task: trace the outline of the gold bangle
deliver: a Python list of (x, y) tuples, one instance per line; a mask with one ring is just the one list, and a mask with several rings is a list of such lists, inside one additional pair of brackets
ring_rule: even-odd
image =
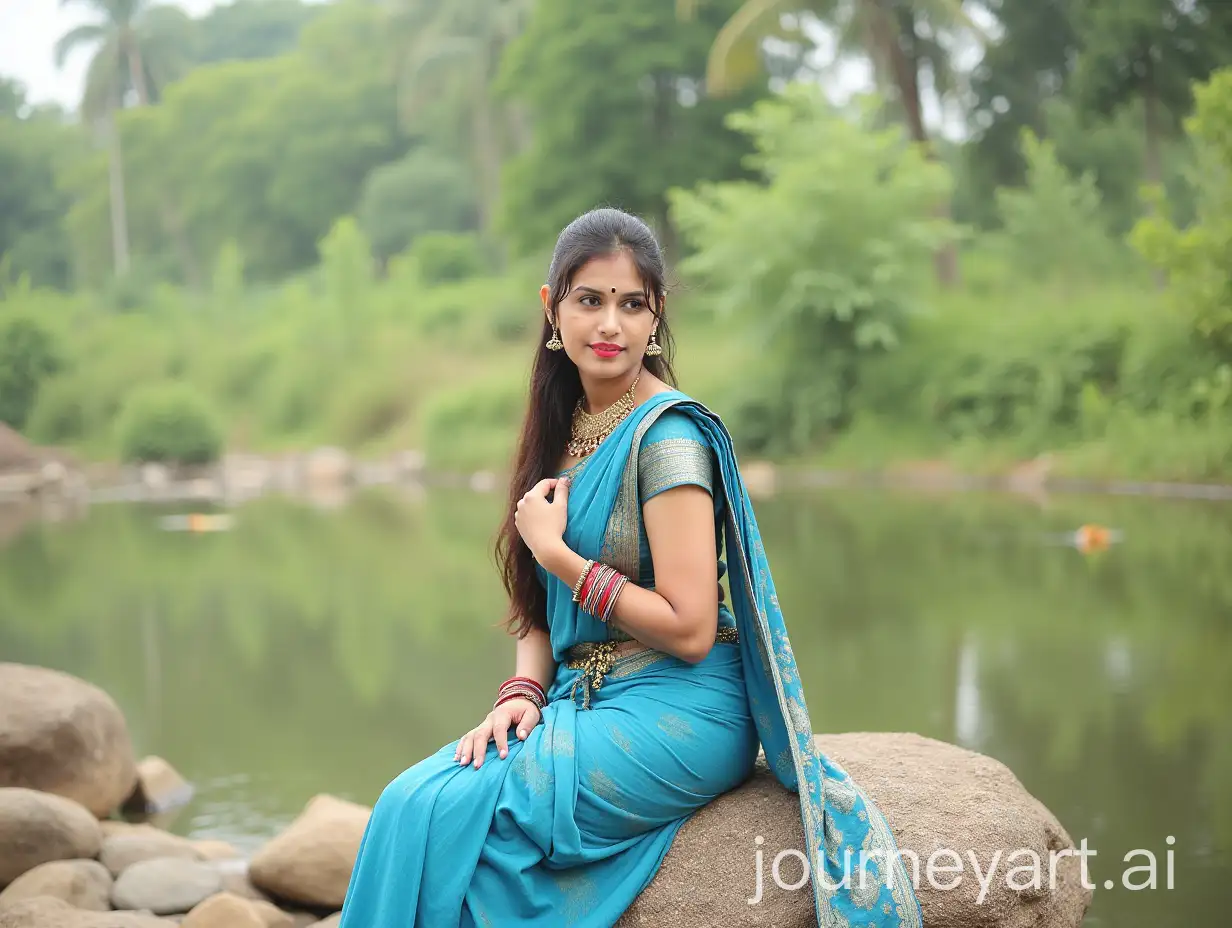
[(591, 570), (596, 564), (594, 560), (588, 559), (581, 573), (572, 590), (572, 601), (576, 603), (579, 602), (580, 591), (585, 581)]

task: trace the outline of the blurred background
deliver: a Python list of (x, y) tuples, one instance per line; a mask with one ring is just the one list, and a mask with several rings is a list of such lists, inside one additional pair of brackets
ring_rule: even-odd
[(680, 387), (721, 414), (738, 441), (818, 730), (916, 730), (1003, 759), (1078, 839), (1098, 849), (1093, 876), (1120, 878), (1122, 854), (1176, 837), (1176, 889), (1097, 891), (1088, 924), (1116, 928), (1214, 922), (1232, 905), (1232, 166), (1232, 5), (1221, 0), (381, 0), (188, 2), (3, 0), (0, 4), (0, 658), (64, 669), (105, 687), (125, 709), (139, 752), (163, 755), (197, 785), (174, 830), (255, 849), (321, 791), (370, 803), (392, 775), (473, 726), (512, 665), (491, 546), (541, 320), (537, 294), (559, 228), (594, 205), (620, 206), (650, 221), (668, 252)]

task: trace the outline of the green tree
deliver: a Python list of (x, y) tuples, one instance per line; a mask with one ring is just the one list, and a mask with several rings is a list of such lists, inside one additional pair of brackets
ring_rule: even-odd
[[(1225, 364), (1225, 380), (1232, 374), (1232, 69), (1224, 69), (1196, 91), (1196, 111), (1186, 124), (1198, 151), (1198, 221), (1188, 228), (1179, 228), (1163, 215), (1142, 220), (1133, 233), (1134, 244), (1152, 261), (1169, 274), (1174, 304), (1190, 319), (1195, 331)], [(1232, 394), (1223, 400), (1232, 404)]]
[(475, 228), (476, 221), (476, 198), (470, 173), (455, 161), (433, 151), (418, 149), (403, 159), (374, 169), (365, 180), (358, 207), (358, 217), (373, 246), (374, 254), (383, 261), (404, 250), (420, 235), (431, 232), (459, 232)]
[(53, 334), (43, 325), (33, 318), (18, 316), (4, 319), (0, 324), (0, 421), (18, 430), (23, 429), (36, 399), (41, 384), (59, 370), (61, 365), (60, 352)]
[(508, 106), (493, 98), (492, 85), (506, 48), (521, 32), (532, 5), (529, 0), (454, 0), (437, 4), (430, 10), (423, 0), (402, 0), (401, 27), (412, 36), (402, 67), (399, 89), (400, 109), (407, 126), (414, 131), (434, 103), (446, 98), (465, 125), (462, 131), (465, 152), (473, 159), (472, 169), (478, 182), (479, 221), (486, 231), (491, 225), (500, 191), (500, 171), (512, 141), (513, 117)]
[(935, 250), (953, 235), (950, 226), (935, 215), (934, 204), (949, 193), (948, 172), (894, 128), (875, 130), (833, 109), (813, 86), (791, 85), (782, 100), (761, 102), (751, 112), (733, 115), (731, 124), (754, 138), (763, 185), (740, 181), (702, 185), (695, 191), (676, 191), (673, 196), (674, 216), (695, 251), (683, 269), (705, 282), (719, 312), (738, 315), (763, 341), (758, 368), (740, 381), (741, 439), (761, 451), (799, 451), (848, 423), (863, 357), (896, 347), (905, 317), (912, 311)]
[(657, 226), (671, 255), (675, 252), (666, 196), (667, 189), (742, 175), (740, 160), (748, 149), (745, 141), (722, 125), (725, 114), (763, 94), (751, 88), (741, 98), (718, 100), (703, 95), (703, 75), (707, 52), (718, 29), (738, 4), (735, 0), (719, 2), (691, 22), (681, 22), (663, 0), (597, 0), (583, 5), (569, 0), (539, 0), (523, 33), (510, 47), (501, 68), (500, 92), (526, 103), (535, 129), (530, 147), (510, 162), (504, 181), (500, 222), (517, 250), (527, 251), (551, 244), (561, 227), (585, 210), (608, 203), (641, 214)]
[(174, 11), (160, 11), (154, 16), (150, 0), (78, 0), (98, 15), (98, 20), (74, 28), (59, 39), (55, 48), (56, 65), (61, 68), (69, 56), (79, 48), (93, 48), (81, 104), (82, 115), (86, 120), (104, 125), (109, 144), (109, 170), (111, 230), (115, 270), (123, 274), (129, 267), (129, 242), (120, 134), (116, 124), (116, 115), (130, 91), (141, 106), (151, 102), (151, 85), (158, 85), (172, 76), (177, 43), (171, 40), (169, 32), (182, 16)]
[(193, 61), (198, 64), (229, 60), (248, 60), (272, 57), (288, 53), (294, 49), (301, 30), (320, 13), (322, 7), (297, 0), (237, 0), (216, 6), (198, 20), (194, 20), (191, 52)]
[[(929, 157), (938, 157), (925, 126), (921, 85), (927, 73), (939, 97), (946, 98), (959, 84), (953, 61), (954, 50), (967, 34), (980, 32), (964, 11), (961, 0), (745, 0), (718, 33), (709, 55), (706, 82), (710, 93), (725, 93), (748, 84), (756, 76), (765, 38), (782, 33), (782, 17), (784, 13), (809, 12), (837, 29), (840, 51), (859, 50), (871, 60), (881, 93), (896, 106), (911, 138), (923, 146)], [(959, 270), (956, 245), (950, 242), (936, 256), (938, 278), (945, 283), (957, 283)], [(678, 10), (685, 16), (695, 15), (702, 0), (677, 0)], [(939, 216), (948, 219), (952, 209), (948, 200), (939, 207)]]
[(1125, 265), (1121, 247), (1109, 235), (1094, 177), (1089, 171), (1075, 180), (1058, 160), (1054, 143), (1040, 139), (1029, 129), (1024, 129), (1022, 146), (1027, 162), (1026, 185), (1022, 188), (999, 188), (996, 192), (996, 204), (1002, 228), (998, 236), (1016, 270), (1035, 280), (1059, 274), (1067, 279), (1103, 279)]
[(1041, 136), (1046, 133), (1046, 104), (1065, 91), (1078, 49), (1078, 37), (1073, 21), (1073, 4), (1064, 0), (986, 0), (985, 7), (997, 18), (999, 34), (996, 40), (988, 44), (970, 79), (974, 102), (969, 118), (978, 134), (972, 153), (971, 167), (981, 175), (979, 188), (986, 193), (998, 186), (1019, 186), (1026, 178), (1027, 162), (1020, 144), (1024, 127)]
[[(128, 110), (121, 119), (127, 172), (133, 179), (129, 198), (135, 239), (153, 253), (160, 245), (158, 201), (161, 191), (175, 190), (186, 236), (209, 267), (227, 242), (238, 246), (252, 280), (269, 279), (308, 267), (317, 259), (317, 246), (336, 218), (355, 210), (365, 178), (376, 167), (399, 157), (406, 145), (398, 125), (385, 10), (375, 3), (354, 0), (329, 5), (303, 30), (294, 53), (270, 59), (220, 62), (196, 68), (166, 88), (159, 106)], [(84, 173), (71, 181), (79, 194), (70, 220), (78, 240), (95, 241), (102, 216), (95, 178)]]
[(1159, 184), (1163, 179), (1162, 141), (1174, 132), (1192, 105), (1192, 82), (1205, 80), (1213, 70), (1232, 61), (1232, 5), (1221, 0), (1081, 0), (1075, 17), (1081, 48), (1074, 76), (1075, 93), (1085, 111), (1107, 116), (1126, 103), (1141, 101), (1145, 147), (1145, 173), (1148, 183)]
[(80, 153), (81, 134), (56, 107), (29, 108), (24, 104), (24, 90), (13, 82), (0, 79), (0, 176), (5, 180), (0, 186), (0, 277), (19, 278), (27, 274), (33, 284), (68, 287), (72, 274), (70, 249), (63, 223), (69, 204), (67, 195), (56, 182), (59, 168)]

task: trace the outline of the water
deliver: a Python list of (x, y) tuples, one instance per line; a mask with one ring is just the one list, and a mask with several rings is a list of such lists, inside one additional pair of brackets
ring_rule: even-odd
[[(930, 496), (843, 490), (760, 502), (759, 516), (817, 730), (911, 730), (976, 749), (1004, 761), (1069, 830), (1099, 852), (1090, 865), (1096, 883), (1121, 877), (1129, 850), (1150, 850), (1160, 863), (1157, 890), (1099, 889), (1087, 925), (1118, 927), (1223, 923), (1232, 893), (1232, 504), (1086, 497), (1054, 498), (1047, 506), (984, 495)], [(512, 671), (512, 647), (497, 629), (504, 602), (489, 551), (500, 502), (498, 497), (444, 490), (416, 499), (368, 494), (333, 512), (270, 499), (238, 509), (232, 532), (202, 535), (166, 533), (154, 508), (98, 506), (80, 521), (27, 525), (0, 549), (0, 658), (65, 669), (105, 687), (125, 709), (139, 752), (163, 755), (197, 785), (196, 797), (168, 826), (183, 834), (228, 839), (249, 852), (292, 819), (313, 794), (325, 791), (368, 804), (398, 771), (462, 733), (486, 714), (496, 684)], [(1085, 522), (1121, 529), (1124, 541), (1099, 555), (1084, 555), (1056, 540)], [(1165, 852), (1174, 856), (1174, 888), (1166, 889)]]

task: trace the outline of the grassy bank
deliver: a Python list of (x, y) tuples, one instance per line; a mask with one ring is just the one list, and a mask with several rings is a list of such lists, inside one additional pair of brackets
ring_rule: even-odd
[[(534, 267), (503, 277), (428, 284), (409, 263), (376, 280), (341, 249), (314, 274), (263, 292), (219, 282), (208, 296), (163, 289), (120, 311), (97, 296), (11, 289), (0, 303), (0, 326), (33, 319), (50, 337), (55, 371), (40, 381), (22, 427), (34, 442), (69, 448), (86, 459), (114, 459), (124, 454), (123, 423), (137, 397), (170, 388), (196, 396), (222, 433), (222, 448), (269, 452), (333, 443), (367, 455), (405, 446), (424, 449), (434, 468), (501, 468), (507, 461), (521, 416), (527, 370), (538, 328)], [(746, 439), (758, 432), (750, 399), (776, 365), (761, 344), (755, 318), (718, 316), (704, 292), (686, 289), (673, 307), (681, 387), (719, 412), (737, 437), (744, 459), (758, 457), (846, 470), (883, 470), (914, 462), (937, 462), (966, 473), (1004, 472), (1041, 454), (1051, 454), (1054, 473), (1086, 477), (1213, 481), (1232, 475), (1232, 440), (1227, 383), (1203, 367), (1184, 321), (1169, 310), (1159, 290), (1134, 279), (1117, 284), (971, 283), (962, 290), (929, 295), (927, 310), (911, 320), (897, 349), (869, 357), (860, 367), (850, 420), (801, 453), (782, 455)]]

